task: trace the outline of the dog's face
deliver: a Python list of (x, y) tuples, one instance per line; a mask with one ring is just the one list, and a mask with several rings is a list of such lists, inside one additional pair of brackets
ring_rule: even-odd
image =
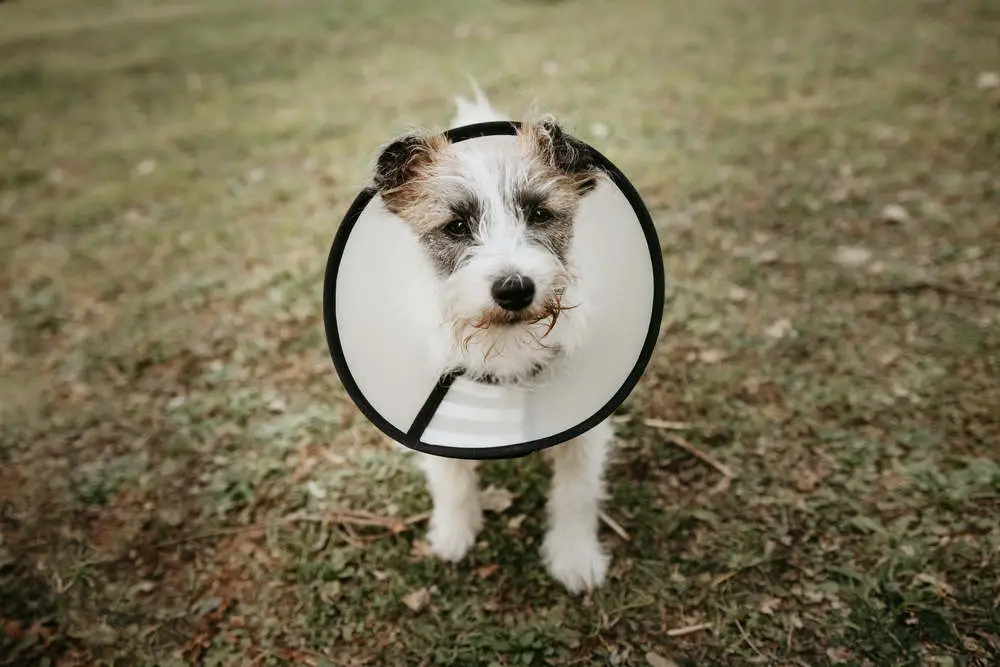
[(386, 147), (377, 160), (375, 183), (387, 208), (411, 225), (442, 284), (444, 314), (468, 371), (516, 378), (534, 373), (560, 347), (555, 329), (561, 311), (574, 305), (566, 302), (574, 282), (569, 257), (578, 202), (596, 186), (599, 169), (589, 148), (564, 134), (553, 120), (522, 124), (515, 142), (495, 143), (483, 140), (452, 144), (442, 135), (411, 134)]

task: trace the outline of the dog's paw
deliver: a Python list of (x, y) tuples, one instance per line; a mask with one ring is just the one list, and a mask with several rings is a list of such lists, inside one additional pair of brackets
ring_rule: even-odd
[(466, 555), (474, 543), (482, 524), (481, 514), (477, 513), (452, 514), (444, 518), (436, 514), (432, 517), (430, 529), (428, 533), (428, 544), (431, 552), (440, 559), (451, 562), (459, 561)]
[(595, 536), (582, 539), (570, 539), (550, 532), (546, 537), (542, 550), (546, 567), (550, 575), (564, 586), (570, 594), (577, 594), (592, 590), (602, 585), (605, 579), (611, 558), (603, 549)]

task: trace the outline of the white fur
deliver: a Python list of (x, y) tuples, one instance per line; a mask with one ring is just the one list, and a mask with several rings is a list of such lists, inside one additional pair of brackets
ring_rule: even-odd
[[(577, 289), (571, 267), (564, 266), (553, 254), (526, 241), (523, 227), (505, 209), (504, 190), (524, 167), (516, 151), (483, 141), (456, 144), (464, 187), (471, 184), (488, 208), (489, 227), (473, 254), (441, 287), (441, 327), (436, 353), (471, 370), (506, 376), (527, 373), (536, 362), (549, 360), (551, 345), (558, 345), (564, 354), (571, 355), (585, 328), (585, 298)], [(614, 433), (607, 420), (584, 435), (546, 451), (554, 471), (548, 505), (549, 528), (541, 550), (547, 571), (573, 594), (596, 588), (604, 582), (610, 559), (598, 540), (598, 507), (603, 495), (603, 471)], [(483, 521), (479, 500), (476, 462), (420, 455), (420, 465), (426, 476), (433, 503), (428, 539), (432, 553), (447, 561), (459, 561), (472, 548)], [(537, 342), (548, 324), (499, 327), (477, 330), (469, 326), (453, 332), (454, 322), (472, 321), (491, 304), (490, 286), (495, 276), (514, 271), (531, 277), (536, 285), (536, 298), (543, 298), (557, 287), (564, 288), (563, 303), (579, 307), (564, 312), (542, 346)], [(457, 112), (452, 127), (503, 119), (473, 81), (475, 101), (456, 97)], [(461, 339), (475, 333), (466, 346)]]
[[(484, 218), (489, 222), (484, 235), (460, 269), (444, 281), (441, 294), (442, 326), (450, 330), (455, 322), (475, 321), (484, 310), (493, 304), (490, 288), (495, 277), (516, 272), (530, 277), (536, 285), (536, 301), (550, 297), (555, 288), (563, 290), (563, 304), (577, 306), (561, 314), (559, 324), (538, 344), (548, 328), (547, 321), (532, 326), (502, 327), (479, 330), (467, 324), (457, 330), (441, 332), (440, 340), (448, 343), (448, 365), (465, 367), (470, 373), (481, 372), (504, 376), (515, 375), (547, 360), (554, 347), (569, 355), (582, 338), (585, 322), (585, 302), (572, 278), (572, 266), (565, 266), (551, 253), (527, 241), (525, 227), (507, 211), (508, 191), (521, 177), (526, 168), (521, 154), (508, 142), (483, 140), (456, 144), (455, 157), (460, 163), (461, 182), (456, 186), (474, 189), (487, 206)], [(474, 82), (475, 100), (470, 102), (459, 96), (455, 98), (458, 110), (451, 127), (504, 119)]]
[(476, 82), (470, 78), (470, 83), (475, 96), (475, 100), (467, 100), (461, 96), (455, 96), (454, 100), (457, 108), (456, 114), (451, 123), (451, 128), (483, 122), (498, 121), (506, 120), (504, 115), (494, 109), (486, 96)]
[(572, 593), (584, 591), (601, 584), (604, 580), (610, 560), (598, 541), (598, 515), (599, 503), (603, 496), (603, 473), (607, 454), (614, 437), (610, 423), (606, 421), (584, 435), (568, 443), (552, 448), (549, 455), (553, 462), (553, 479), (548, 504), (550, 526), (543, 545), (545, 563), (550, 573)]
[(421, 455), (421, 465), (427, 478), (433, 504), (433, 510), (429, 525), (428, 540), (433, 553), (447, 562), (460, 560), (474, 544), (476, 536), (482, 526), (482, 513), (479, 502), (476, 471), (477, 462)]
[[(481, 244), (471, 251), (469, 260), (445, 281), (442, 292), (445, 327), (452, 328), (454, 322), (474, 322), (483, 311), (493, 305), (491, 287), (496, 277), (508, 274), (518, 274), (530, 277), (536, 286), (536, 301), (550, 296), (557, 287), (564, 290), (563, 300), (568, 305), (582, 301), (566, 269), (552, 253), (526, 241), (523, 224), (513, 222), (502, 209), (503, 197), (487, 172), (476, 179), (478, 192), (486, 194), (486, 202), (493, 209), (486, 217), (490, 221)], [(514, 327), (495, 327), (479, 330), (468, 324), (451, 333), (462, 344), (453, 345), (451, 362), (474, 371), (490, 372), (500, 376), (515, 375), (536, 363), (546, 361), (555, 346), (567, 353), (575, 345), (585, 310), (568, 310), (560, 315), (558, 326), (542, 339), (548, 328), (548, 322)], [(470, 176), (480, 176), (474, 169), (469, 169)]]

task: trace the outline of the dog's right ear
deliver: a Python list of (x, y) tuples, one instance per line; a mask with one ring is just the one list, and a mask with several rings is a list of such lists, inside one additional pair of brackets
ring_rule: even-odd
[(540, 155), (554, 167), (572, 177), (575, 187), (580, 194), (586, 194), (595, 188), (601, 169), (589, 146), (567, 134), (553, 117), (547, 116), (536, 122), (528, 124), (520, 131)]
[(397, 139), (383, 149), (377, 158), (374, 173), (374, 186), (384, 194), (400, 188), (413, 179), (421, 175), (433, 161), (437, 152), (445, 146), (447, 140), (441, 135), (432, 135), (421, 133), (411, 133)]

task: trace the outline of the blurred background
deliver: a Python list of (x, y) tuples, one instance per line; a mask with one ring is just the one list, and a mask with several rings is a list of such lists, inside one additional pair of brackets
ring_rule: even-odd
[[(0, 8), (0, 664), (523, 665), (996, 665), (1000, 659), (1000, 296), (1000, 5), (991, 0), (530, 1), (134, 0), (9, 0)], [(544, 527), (545, 469), (534, 458), (486, 467), (492, 513), (470, 559), (455, 567), (427, 558), (422, 522), (430, 501), (411, 463), (384, 442), (344, 396), (329, 359), (321, 323), (322, 276), (332, 236), (381, 144), (414, 125), (443, 128), (471, 75), (511, 117), (548, 111), (614, 161), (639, 189), (658, 224), (671, 290), (659, 347), (647, 375), (620, 413), (604, 535), (615, 557), (607, 587), (582, 600), (569, 598), (543, 571), (537, 549)]]

